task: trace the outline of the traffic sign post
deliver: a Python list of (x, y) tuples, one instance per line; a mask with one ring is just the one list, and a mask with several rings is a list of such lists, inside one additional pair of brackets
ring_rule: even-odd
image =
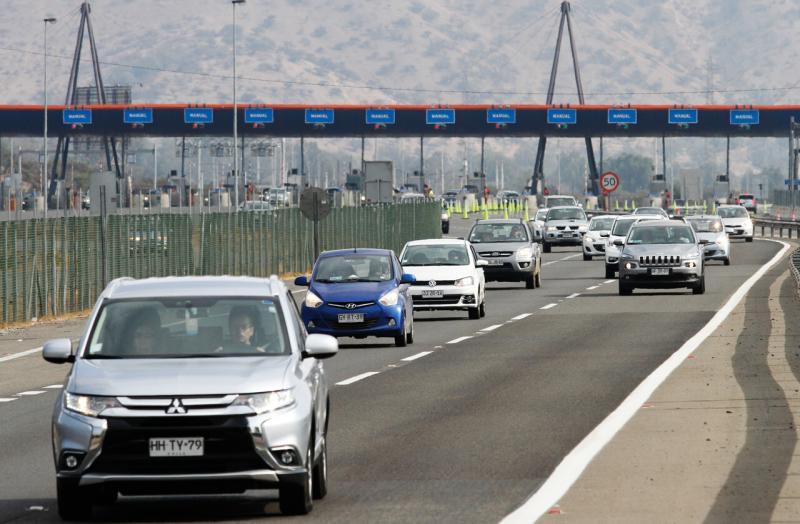
[(610, 193), (616, 191), (620, 185), (620, 178), (616, 173), (609, 171), (602, 174), (599, 179), (600, 187), (603, 193), (605, 210), (608, 211), (610, 206), (609, 197)]
[(314, 260), (316, 260), (320, 252), (319, 221), (325, 218), (330, 214), (331, 208), (331, 204), (330, 199), (326, 191), (318, 187), (312, 187), (304, 190), (300, 195), (299, 206), (301, 213), (308, 219), (312, 220), (313, 224), (313, 240)]

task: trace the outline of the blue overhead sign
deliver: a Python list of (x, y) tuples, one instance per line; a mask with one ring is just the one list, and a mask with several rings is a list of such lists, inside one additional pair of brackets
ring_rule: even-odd
[(208, 124), (213, 123), (213, 109), (209, 108), (184, 108), (184, 122), (188, 124)]
[(305, 109), (305, 124), (334, 124), (334, 109)]
[(789, 185), (800, 186), (800, 179), (794, 179), (796, 180), (788, 179), (784, 179), (784, 184), (788, 186)]
[(574, 109), (547, 109), (547, 124), (577, 124), (577, 111)]
[(426, 124), (438, 124), (442, 125), (447, 124), (455, 124), (455, 109), (426, 109)]
[(760, 115), (759, 110), (730, 110), (730, 125), (757, 125), (760, 121)]
[(668, 124), (698, 124), (698, 109), (669, 109), (668, 114)]
[(608, 124), (637, 124), (637, 110), (630, 108), (614, 108), (608, 109), (607, 120)]
[(494, 108), (492, 109), (488, 109), (486, 113), (487, 123), (492, 124), (516, 124), (516, 109), (508, 108)]
[(74, 125), (83, 125), (92, 123), (92, 111), (89, 109), (64, 109), (62, 112), (62, 120), (63, 124)]
[(381, 124), (386, 125), (395, 124), (395, 109), (367, 109), (365, 113), (365, 120), (367, 125), (379, 125)]
[(123, 113), (123, 121), (127, 124), (153, 124), (153, 110), (149, 108), (143, 108), (141, 109), (125, 109)]
[(245, 123), (256, 124), (265, 124), (274, 122), (274, 112), (272, 108), (245, 108), (244, 117)]

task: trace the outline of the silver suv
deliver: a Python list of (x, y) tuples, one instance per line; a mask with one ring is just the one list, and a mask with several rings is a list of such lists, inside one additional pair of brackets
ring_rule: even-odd
[(550, 207), (544, 220), (543, 235), (543, 251), (549, 254), (553, 245), (575, 245), (580, 246), (582, 243), (583, 236), (588, 230), (588, 219), (583, 209), (575, 206)]
[(43, 357), (50, 362), (73, 364), (55, 406), (52, 423), (52, 439), (56, 473), (58, 512), (67, 521), (90, 517), (93, 505), (113, 503), (119, 495), (214, 493), (240, 493), (249, 489), (278, 489), (282, 513), (303, 514), (312, 510), (312, 498), (324, 498), (327, 488), (328, 383), (321, 359), (337, 354), (337, 340), (326, 335), (307, 335), (292, 297), (281, 280), (240, 277), (183, 277), (134, 280), (129, 278), (112, 281), (98, 299), (79, 344), (74, 350), (69, 339), (55, 339), (44, 344)]
[(698, 241), (693, 229), (690, 225), (673, 221), (648, 221), (635, 224), (630, 228), (625, 241), (615, 239), (614, 243), (621, 251), (619, 266), (619, 295), (630, 295), (635, 288), (664, 288), (689, 287), (696, 294), (703, 294), (705, 290), (705, 279), (703, 257), (703, 250), (708, 241), (702, 240)]
[(532, 234), (527, 224), (522, 219), (490, 219), (476, 221), (469, 234), (469, 240), (480, 257), (488, 262), (483, 268), (485, 281), (515, 282), (524, 281), (528, 290), (541, 286), (541, 253), (539, 249), (539, 244), (534, 241)]

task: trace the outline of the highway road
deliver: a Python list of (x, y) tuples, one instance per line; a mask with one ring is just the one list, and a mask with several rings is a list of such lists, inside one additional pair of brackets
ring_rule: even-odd
[[(324, 364), (333, 383), (329, 448), (330, 490), (304, 522), (497, 522), (524, 502), (543, 482), (563, 458), (651, 372), (705, 324), (740, 285), (781, 249), (778, 244), (757, 239), (752, 245), (735, 241), (732, 266), (709, 265), (706, 295), (694, 296), (689, 290), (637, 291), (630, 297), (619, 297), (616, 281), (603, 278), (603, 261), (582, 262), (579, 248), (557, 248), (544, 258), (542, 289), (526, 290), (523, 284), (490, 283), (487, 287), (487, 317), (469, 321), (466, 314), (421, 312), (416, 317), (416, 343), (404, 349), (379, 340), (342, 340), (340, 354)], [(57, 388), (68, 369), (43, 362), (38, 352), (16, 358), (7, 357), (38, 345), (46, 338), (79, 335), (80, 320), (7, 333), (0, 337), (0, 522), (57, 522), (49, 420)], [(235, 497), (122, 498), (114, 505), (95, 509), (96, 519), (104, 521), (249, 522), (262, 520), (282, 522), (274, 491)], [(452, 236), (464, 236), (468, 222), (454, 218)]]

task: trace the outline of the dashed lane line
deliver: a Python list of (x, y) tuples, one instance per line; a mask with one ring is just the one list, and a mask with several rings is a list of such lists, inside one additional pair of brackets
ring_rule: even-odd
[(538, 309), (545, 310), (550, 309), (557, 306), (559, 304), (555, 303), (550, 303)]
[(513, 319), (511, 320), (521, 320), (528, 317), (532, 315), (532, 313), (524, 313), (511, 318)]
[(542, 266), (553, 264), (560, 261), (570, 260), (571, 259), (576, 258), (581, 255), (576, 254), (559, 259), (543, 263)]
[(424, 351), (417, 354), (401, 359), (402, 361), (409, 362), (413, 361), (433, 353), (433, 351)]
[(42, 346), (20, 352), (0, 357), (0, 362), (4, 362), (16, 359), (42, 351)]
[(56, 384), (52, 385), (46, 386), (42, 389), (60, 389), (64, 386), (61, 384)]
[(366, 372), (336, 383), (336, 385), (342, 386), (349, 385), (369, 377), (379, 374), (379, 372)]
[(25, 391), (15, 394), (18, 396), (33, 396), (43, 394), (47, 392), (43, 390), (28, 390), (30, 391)]
[(18, 399), (18, 397), (9, 398), (5, 397), (0, 397), (0, 403), (5, 403), (14, 401)]
[(480, 330), (482, 332), (490, 332), (501, 327), (503, 325), (501, 324), (497, 324), (495, 325), (489, 326)]
[(581, 295), (581, 293), (574, 293), (572, 294), (567, 296), (566, 298), (568, 299), (572, 299), (577, 297)]
[(610, 279), (612, 280), (607, 280), (602, 283), (604, 284), (608, 284), (616, 282), (616, 280), (614, 279)]
[(598, 285), (594, 285), (596, 286), (592, 286), (585, 288), (588, 290), (594, 290), (598, 288), (600, 286)]
[(447, 344), (456, 344), (465, 340), (467, 340), (473, 338), (472, 336), (462, 336), (447, 342)]

